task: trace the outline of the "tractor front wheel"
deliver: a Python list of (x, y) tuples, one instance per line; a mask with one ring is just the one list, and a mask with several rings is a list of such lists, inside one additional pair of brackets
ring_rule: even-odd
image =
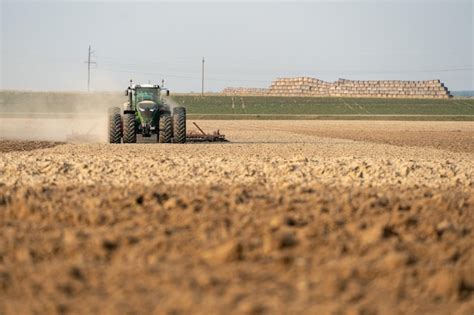
[(118, 109), (118, 111), (114, 108), (109, 110), (108, 121), (108, 127), (109, 143), (113, 143), (117, 144), (121, 143), (122, 133), (122, 119), (120, 113), (120, 109)]
[(136, 138), (135, 119), (135, 115), (133, 114), (126, 114), (124, 115), (123, 124), (123, 142), (126, 143), (136, 143)]
[(171, 142), (172, 134), (172, 125), (171, 116), (167, 113), (163, 114), (159, 117), (159, 135), (158, 137), (159, 143), (169, 143)]
[(186, 141), (186, 109), (183, 107), (177, 107), (173, 109), (173, 124), (174, 142), (177, 143), (185, 143)]

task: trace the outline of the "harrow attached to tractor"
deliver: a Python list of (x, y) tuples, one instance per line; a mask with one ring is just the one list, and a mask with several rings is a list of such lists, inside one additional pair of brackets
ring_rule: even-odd
[(225, 135), (221, 134), (219, 130), (214, 131), (212, 134), (205, 133), (197, 124), (197, 123), (193, 122), (194, 126), (199, 130), (199, 133), (190, 131), (186, 136), (187, 142), (227, 142)]

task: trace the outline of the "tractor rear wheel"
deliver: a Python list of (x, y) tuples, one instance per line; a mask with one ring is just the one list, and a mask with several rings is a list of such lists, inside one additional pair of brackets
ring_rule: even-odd
[(122, 133), (122, 119), (120, 113), (120, 109), (118, 112), (109, 110), (108, 123), (108, 127), (109, 143), (121, 143)]
[(135, 115), (133, 114), (125, 114), (124, 116), (123, 123), (124, 127), (123, 128), (123, 142), (126, 143), (136, 143), (136, 139), (135, 120)]
[(185, 143), (186, 141), (186, 109), (183, 107), (177, 107), (173, 109), (173, 124), (174, 142), (177, 143)]
[(163, 114), (159, 117), (159, 138), (158, 136), (159, 143), (169, 143), (171, 142), (172, 134), (172, 125), (171, 116), (167, 113)]

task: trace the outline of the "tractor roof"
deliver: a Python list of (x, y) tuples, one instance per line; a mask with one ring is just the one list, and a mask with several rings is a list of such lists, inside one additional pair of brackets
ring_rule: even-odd
[(149, 84), (134, 84), (136, 85), (132, 85), (132, 89), (141, 88), (159, 88), (159, 85)]

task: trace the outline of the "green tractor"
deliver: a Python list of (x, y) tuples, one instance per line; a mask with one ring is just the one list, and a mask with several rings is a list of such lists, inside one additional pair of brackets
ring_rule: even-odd
[(169, 96), (169, 90), (158, 85), (147, 84), (133, 85), (130, 81), (130, 85), (124, 93), (128, 98), (128, 102), (124, 104), (123, 115), (120, 107), (113, 107), (108, 110), (109, 118), (108, 126), (110, 143), (137, 143), (137, 134), (141, 134), (144, 138), (156, 135), (157, 142), (162, 143), (186, 143), (186, 111), (184, 107), (175, 107), (171, 109), (169, 105), (165, 103), (161, 95), (162, 91), (166, 91), (166, 95)]

